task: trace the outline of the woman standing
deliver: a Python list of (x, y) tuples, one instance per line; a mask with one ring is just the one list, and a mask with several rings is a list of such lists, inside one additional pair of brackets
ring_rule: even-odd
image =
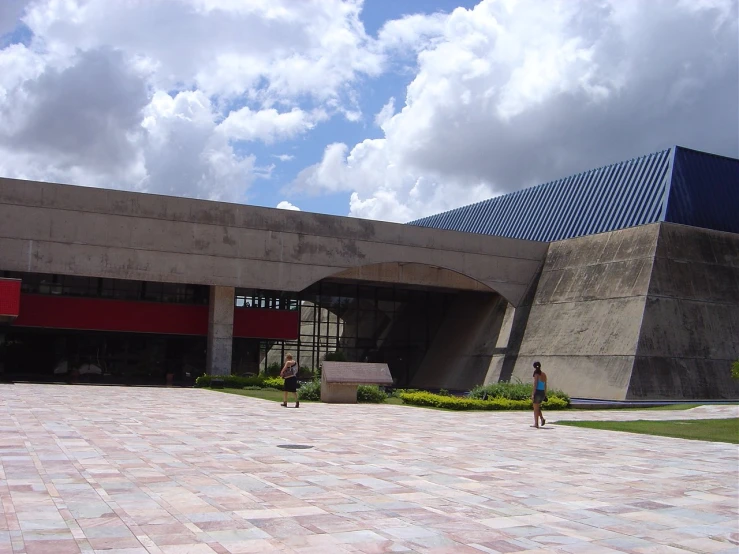
[(288, 353), (286, 356), (286, 362), (280, 373), (280, 377), (284, 378), (283, 399), (282, 407), (287, 407), (287, 402), (288, 392), (292, 392), (295, 397), (296, 408), (299, 408), (299, 402), (297, 394), (297, 382), (298, 366), (297, 362), (293, 360), (292, 354)]
[(533, 364), (534, 370), (533, 374), (534, 382), (532, 393), (532, 401), (534, 413), (534, 427), (539, 429), (539, 421), (541, 421), (541, 426), (545, 426), (545, 419), (543, 416), (541, 409), (541, 402), (546, 400), (547, 384), (547, 374), (541, 371), (541, 366), (540, 362), (536, 361)]

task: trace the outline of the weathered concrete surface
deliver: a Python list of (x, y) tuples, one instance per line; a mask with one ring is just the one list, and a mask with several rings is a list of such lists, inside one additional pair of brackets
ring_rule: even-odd
[(532, 361), (539, 360), (549, 377), (550, 387), (563, 389), (573, 396), (613, 399), (624, 399), (630, 379), (649, 285), (652, 262), (656, 248), (659, 226), (655, 224), (552, 243), (534, 297), (511, 378), (531, 381)]
[[(507, 382), (511, 381), (521, 347), (536, 293), (537, 285), (541, 278), (542, 268), (537, 274), (532, 284), (519, 305), (513, 309), (510, 330), (505, 348), (501, 348), (502, 362), (497, 359), (493, 361), (486, 377), (485, 384), (497, 381)], [(499, 343), (503, 340), (499, 335)]]
[(628, 391), (628, 398), (739, 398), (739, 383), (730, 378), (730, 364), (739, 358), (739, 235), (670, 224), (661, 224), (659, 238), (632, 376)]
[[(503, 379), (503, 375), (506, 357), (514, 347), (512, 339), (514, 326), (516, 322), (517, 309), (510, 304), (507, 304), (498, 336), (496, 340), (495, 349), (488, 367), (483, 384), (487, 385), (493, 383), (509, 379)], [(516, 355), (518, 351), (516, 347)]]
[(472, 293), (461, 293), (450, 308), (420, 366), (415, 373), (410, 384), (410, 388), (443, 388), (453, 390), (467, 390), (483, 382), (488, 371), (494, 355), (499, 352), (497, 345), (508, 303), (502, 297), (495, 295), (483, 295)]
[(231, 375), (232, 362), (233, 328), (234, 304), (234, 287), (211, 286), (209, 298), (209, 315), (206, 360), (206, 370), (209, 375)]
[[(523, 332), (520, 349), (509, 354), (516, 360), (511, 377), (530, 382), (533, 360), (540, 360), (549, 377), (551, 387), (563, 389), (573, 396), (608, 399), (711, 398), (739, 398), (739, 384), (729, 379), (730, 362), (739, 358), (739, 235), (662, 223), (552, 243), (538, 283), (529, 316), (513, 326), (512, 335)], [(517, 311), (525, 312), (528, 303), (524, 301)], [(500, 378), (507, 379), (503, 369)]]
[(128, 279), (298, 291), (319, 280), (356, 267), (399, 262), (443, 268), (477, 281), (517, 305), (543, 261), (548, 245), (543, 243), (339, 217), (180, 198), (0, 178), (0, 270), (67, 274)]
[(465, 275), (440, 267), (435, 267), (414, 263), (390, 262), (378, 264), (362, 266), (346, 270), (333, 276), (335, 278), (361, 280), (375, 282), (447, 288), (457, 290), (490, 291), (489, 287)]

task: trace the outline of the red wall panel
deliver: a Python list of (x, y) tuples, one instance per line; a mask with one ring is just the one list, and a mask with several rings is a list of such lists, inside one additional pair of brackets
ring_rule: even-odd
[(21, 280), (4, 279), (0, 279), (0, 316), (9, 316), (13, 317), (19, 315), (20, 305)]
[(67, 297), (44, 295), (23, 294), (21, 312), (13, 325), (17, 326), (110, 331), (192, 335), (207, 335), (208, 306), (124, 301), (90, 298)]
[[(14, 326), (71, 329), (190, 335), (206, 336), (208, 325), (208, 306), (197, 305), (171, 304), (43, 295), (22, 294), (20, 314), (15, 321)], [(289, 311), (258, 309), (236, 309), (234, 315), (234, 337), (294, 340), (298, 338), (299, 320), (299, 311)]]
[(290, 340), (294, 340), (298, 338), (300, 311), (256, 309), (252, 308), (244, 309), (236, 308), (234, 315), (234, 337), (243, 337)]

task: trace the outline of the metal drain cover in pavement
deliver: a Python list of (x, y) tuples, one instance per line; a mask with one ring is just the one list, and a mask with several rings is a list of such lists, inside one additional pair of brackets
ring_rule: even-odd
[(276, 446), (280, 448), (291, 449), (310, 449), (314, 447), (310, 445), (290, 444), (284, 444), (282, 445), (278, 445)]

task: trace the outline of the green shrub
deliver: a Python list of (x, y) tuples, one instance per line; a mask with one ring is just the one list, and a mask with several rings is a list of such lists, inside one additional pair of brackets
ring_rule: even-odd
[[(524, 400), (509, 399), (500, 397), (484, 400), (476, 398), (443, 396), (426, 392), (405, 392), (398, 395), (404, 403), (419, 406), (424, 406), (454, 410), (524, 410), (533, 408), (530, 398)], [(542, 403), (542, 409), (554, 410), (567, 408), (570, 404), (562, 398), (549, 396), (548, 401)]]
[(731, 370), (732, 378), (739, 380), (739, 360), (733, 363), (732, 366)]
[(480, 385), (473, 388), (470, 392), (470, 398), (482, 399), (486, 396), (489, 398), (503, 398), (511, 400), (530, 400), (533, 387), (533, 384), (525, 384), (519, 381), (515, 383), (505, 382), (494, 383), (487, 385)]
[(334, 361), (343, 362), (348, 360), (344, 352), (340, 350), (335, 351), (326, 353), (324, 357), (324, 361)]
[(397, 389), (393, 389), (391, 393), (390, 394), (391, 397), (396, 398), (400, 398), (400, 395), (404, 393), (419, 392), (423, 392), (416, 389), (405, 389), (399, 388)]
[[(251, 390), (265, 388), (272, 388), (280, 390), (284, 389), (284, 379), (277, 377), (269, 377), (259, 376), (247, 377), (232, 375), (227, 376), (215, 376), (224, 380), (224, 388), (231, 388)], [(205, 374), (195, 379), (195, 387), (206, 388), (210, 387), (213, 376)], [(313, 381), (304, 385), (301, 389), (308, 385), (312, 385)]]
[(264, 379), (263, 380), (263, 386), (265, 387), (274, 388), (282, 390), (284, 387), (284, 379), (277, 377), (269, 377)]
[(275, 377), (279, 376), (282, 366), (277, 362), (273, 362), (267, 366), (265, 370), (263, 375), (266, 377)]
[[(215, 377), (223, 380), (224, 386), (226, 388), (230, 388), (241, 389), (245, 387), (250, 387), (254, 386), (260, 388), (264, 386), (264, 378), (261, 376), (246, 377), (233, 375), (227, 375), (225, 376), (215, 376)], [(205, 374), (196, 379), (195, 384), (196, 387), (210, 387), (213, 376)]]
[(381, 389), (377, 386), (371, 385), (358, 385), (357, 398), (358, 402), (367, 403), (383, 403), (389, 396)]
[[(474, 388), (470, 391), (470, 398), (479, 399), (487, 398), (490, 399), (501, 398), (511, 400), (526, 401), (530, 401), (533, 389), (533, 383), (523, 383), (519, 381), (515, 383), (504, 382), (495, 383), (483, 386), (481, 385)], [(569, 395), (560, 390), (554, 389), (548, 389), (547, 393), (548, 399), (558, 398), (566, 402), (567, 406), (571, 405)]]
[(316, 380), (301, 384), (298, 390), (298, 395), (300, 399), (307, 400), (320, 400), (320, 381)]
[(310, 380), (314, 379), (316, 376), (314, 370), (306, 366), (299, 367), (298, 376), (299, 379)]

